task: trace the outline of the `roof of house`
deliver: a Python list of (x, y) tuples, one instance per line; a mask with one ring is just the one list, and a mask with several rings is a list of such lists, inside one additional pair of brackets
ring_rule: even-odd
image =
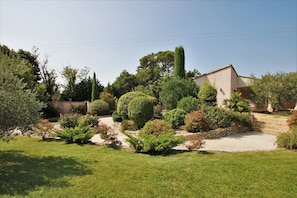
[[(223, 67), (207, 73), (201, 75), (194, 78), (195, 79), (205, 76), (219, 72), (223, 70), (231, 68), (237, 76), (239, 76), (234, 68), (232, 64), (230, 64), (228, 65)], [(251, 78), (246, 76), (241, 76), (239, 77), (249, 78)]]

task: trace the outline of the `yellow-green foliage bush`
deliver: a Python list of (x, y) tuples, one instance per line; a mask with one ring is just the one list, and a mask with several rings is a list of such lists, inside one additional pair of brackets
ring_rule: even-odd
[(164, 154), (169, 152), (171, 148), (172, 148), (184, 142), (184, 137), (182, 136), (174, 136), (175, 132), (172, 127), (171, 124), (163, 120), (151, 120), (153, 121), (148, 121), (145, 125), (140, 131), (139, 133), (139, 137), (135, 137), (128, 134), (126, 135), (130, 138), (128, 140), (136, 152), (143, 152), (153, 154)]
[(110, 112), (109, 104), (103, 100), (101, 98), (100, 100), (96, 100), (91, 103), (89, 109), (89, 113), (93, 115), (99, 115), (97, 116), (104, 115), (108, 115)]
[(127, 120), (128, 118), (128, 108), (129, 102), (133, 99), (138, 96), (145, 96), (147, 95), (141, 92), (129, 92), (125, 94), (120, 97), (118, 101), (117, 108), (117, 113), (121, 116), (123, 120)]
[(297, 149), (297, 127), (293, 127), (290, 132), (285, 133), (281, 133), (281, 134), (277, 136), (277, 140), (276, 142), (278, 146), (278, 147), (282, 148), (291, 149)]

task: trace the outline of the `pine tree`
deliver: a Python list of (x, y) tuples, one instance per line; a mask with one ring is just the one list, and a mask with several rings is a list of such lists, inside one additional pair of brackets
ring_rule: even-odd
[(98, 95), (98, 89), (96, 77), (95, 71), (93, 74), (92, 86), (91, 101), (92, 102), (97, 99), (98, 99), (99, 95), (98, 97), (99, 93)]
[(180, 46), (175, 48), (174, 63), (174, 77), (185, 78), (185, 61), (184, 50), (182, 46)]

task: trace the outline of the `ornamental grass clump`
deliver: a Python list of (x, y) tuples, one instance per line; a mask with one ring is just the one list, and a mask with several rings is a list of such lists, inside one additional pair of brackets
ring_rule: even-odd
[(278, 147), (280, 148), (293, 149), (297, 149), (297, 127), (293, 127), (290, 132), (285, 133), (281, 133), (281, 134), (277, 136), (277, 140), (276, 142)]

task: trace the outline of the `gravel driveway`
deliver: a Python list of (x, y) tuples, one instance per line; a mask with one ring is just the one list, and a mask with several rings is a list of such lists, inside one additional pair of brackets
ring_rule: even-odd
[[(247, 133), (234, 134), (227, 137), (220, 138), (214, 139), (205, 139), (206, 142), (200, 150), (203, 151), (212, 151), (233, 152), (256, 151), (265, 151), (276, 150), (277, 148), (276, 143), (275, 145), (276, 140), (276, 136), (268, 134), (256, 132), (245, 132)], [(117, 129), (119, 125), (118, 123), (114, 123), (111, 117), (100, 117), (100, 123), (104, 123), (110, 126), (114, 126), (118, 135), (119, 140), (123, 142), (123, 147), (129, 147), (129, 143), (125, 142), (126, 136)], [(95, 135), (91, 140), (95, 143), (100, 143), (102, 141), (99, 135)], [(182, 144), (174, 148), (181, 150), (186, 149)]]

